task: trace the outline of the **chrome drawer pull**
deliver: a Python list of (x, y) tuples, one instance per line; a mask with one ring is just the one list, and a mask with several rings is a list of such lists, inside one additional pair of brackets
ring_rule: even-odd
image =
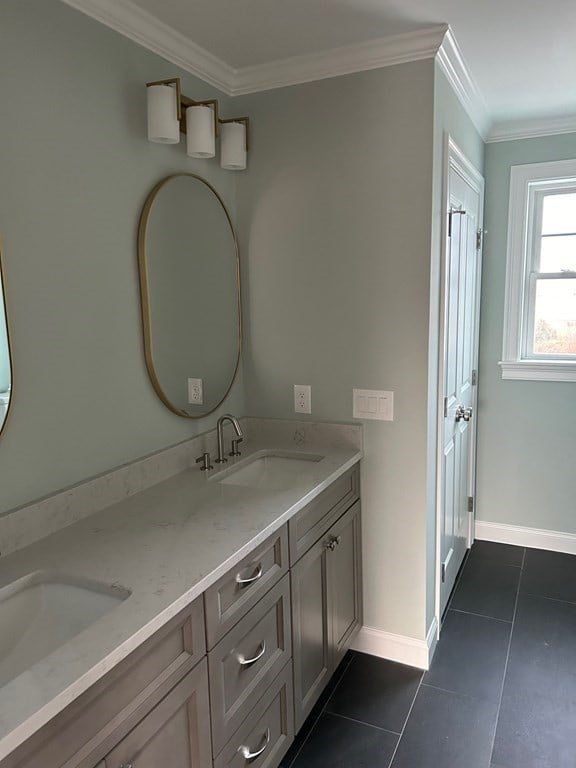
[(265, 735), (265, 741), (264, 746), (255, 752), (251, 752), (249, 746), (240, 746), (237, 751), (240, 752), (246, 761), (251, 761), (255, 759), (265, 752), (270, 742), (270, 729), (268, 728)]
[(243, 579), (239, 573), (236, 575), (235, 579), (236, 583), (240, 585), (240, 586), (244, 586), (254, 582), (261, 578), (263, 574), (263, 569), (261, 564), (259, 564), (256, 574), (252, 578)]
[(257, 661), (265, 654), (266, 650), (266, 642), (262, 641), (261, 645), (261, 649), (256, 656), (250, 659), (246, 659), (243, 654), (237, 654), (237, 659), (240, 665), (244, 667), (254, 664)]

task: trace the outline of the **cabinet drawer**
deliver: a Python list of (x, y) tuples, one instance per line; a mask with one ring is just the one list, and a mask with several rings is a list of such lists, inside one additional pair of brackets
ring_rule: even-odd
[(210, 649), (228, 632), (288, 570), (288, 557), (287, 526), (284, 527), (256, 549), (205, 592), (205, 604), (207, 644)]
[(217, 755), (248, 714), (253, 704), (260, 697), (289, 659), (291, 655), (290, 598), (289, 578), (287, 574), (219, 643), (208, 655), (212, 719), (213, 754)]
[(122, 737), (186, 675), (201, 659), (205, 652), (203, 600), (199, 598), (109, 673), (39, 731), (20, 748), (2, 762), (2, 768), (49, 768), (94, 766), (118, 740)]
[(293, 697), (291, 664), (288, 663), (263, 696), (214, 762), (214, 768), (274, 768), (283, 757), (294, 738), (293, 716)]
[(210, 727), (208, 696), (207, 664), (205, 659), (180, 682), (107, 756), (104, 762), (105, 768), (117, 768), (121, 766), (138, 766), (138, 768), (156, 768), (161, 765), (168, 765), (172, 768), (211, 768), (212, 761), (209, 731)]
[(359, 497), (359, 466), (356, 465), (333, 483), (315, 499), (295, 515), (289, 522), (290, 564), (294, 564), (326, 531), (339, 516)]

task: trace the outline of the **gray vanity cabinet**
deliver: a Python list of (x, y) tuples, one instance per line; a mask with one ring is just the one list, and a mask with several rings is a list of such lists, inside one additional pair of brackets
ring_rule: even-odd
[(273, 535), (260, 544), (188, 606), (14, 752), (0, 762), (0, 768), (237, 768), (276, 768), (350, 644), (361, 621), (361, 567), (359, 473), (357, 465), (336, 480)]
[[(168, 733), (175, 733), (181, 744), (188, 734), (190, 746), (190, 761), (172, 763), (173, 768), (211, 768), (210, 732), (207, 711), (208, 693), (203, 603), (200, 597), (169, 622), (154, 635), (78, 698), (14, 752), (0, 762), (0, 768), (102, 768), (102, 759), (105, 767), (119, 768), (130, 763), (131, 757), (141, 749), (144, 755), (169, 741)], [(127, 749), (127, 759), (115, 762), (118, 748)], [(137, 768), (145, 768), (145, 757), (137, 761)], [(188, 712), (188, 725), (184, 725), (183, 712)]]
[(136, 768), (156, 768), (165, 764), (171, 768), (211, 768), (210, 721), (207, 664), (205, 658), (107, 755), (104, 762), (105, 768), (116, 768), (132, 766)]
[[(355, 501), (335, 522), (332, 508), (326, 515), (326, 524), (319, 539), (291, 567), (295, 722), (296, 731), (302, 725), (349, 646), (362, 618), (361, 587), (361, 550), (360, 501)], [(349, 478), (357, 488), (357, 477), (355, 468)], [(347, 501), (351, 502), (348, 490)], [(339, 512), (343, 508), (338, 504)]]
[(356, 502), (334, 525), (329, 532), (330, 541), (335, 541), (335, 550), (328, 550), (327, 564), (328, 574), (330, 633), (331, 671), (335, 669), (343, 658), (350, 645), (352, 638), (361, 624), (362, 618), (361, 520), (360, 515), (360, 502)]
[(328, 552), (324, 541), (320, 540), (305, 554), (291, 570), (294, 681), (295, 717), (295, 725), (296, 731), (301, 726), (329, 679), (331, 665), (328, 632), (328, 601), (327, 566)]

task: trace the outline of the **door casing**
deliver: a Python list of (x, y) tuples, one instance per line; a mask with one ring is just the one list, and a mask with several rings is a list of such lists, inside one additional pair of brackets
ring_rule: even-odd
[[(436, 552), (435, 575), (435, 616), (437, 624), (437, 634), (439, 638), (441, 623), (441, 539), (443, 507), (443, 487), (442, 464), (444, 413), (444, 387), (446, 352), (447, 276), (448, 238), (449, 178), (451, 168), (456, 170), (479, 195), (478, 226), (483, 234), (484, 179), (462, 151), (450, 135), (446, 133), (444, 143), (444, 157), (442, 207), (443, 216), (441, 238), (440, 317), (438, 374), (437, 427), (436, 444), (437, 448), (436, 463)], [(478, 389), (477, 384), (473, 389), (473, 417), (471, 424), (469, 483), (470, 494), (474, 499), (474, 510), (469, 514), (468, 529), (468, 548), (472, 545), (474, 538), (476, 467), (476, 454)], [(479, 345), (479, 328), (483, 236), (477, 254), (476, 291), (474, 313), (473, 367), (478, 373)]]

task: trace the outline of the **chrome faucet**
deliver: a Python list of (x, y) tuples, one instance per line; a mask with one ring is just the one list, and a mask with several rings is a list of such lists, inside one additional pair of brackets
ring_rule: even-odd
[(228, 461), (224, 456), (223, 441), (223, 426), (226, 421), (230, 421), (233, 426), (238, 439), (236, 442), (236, 446), (243, 438), (243, 433), (237, 418), (230, 414), (225, 414), (219, 418), (217, 422), (217, 433), (218, 455), (216, 459), (215, 458), (216, 463), (223, 463)]

